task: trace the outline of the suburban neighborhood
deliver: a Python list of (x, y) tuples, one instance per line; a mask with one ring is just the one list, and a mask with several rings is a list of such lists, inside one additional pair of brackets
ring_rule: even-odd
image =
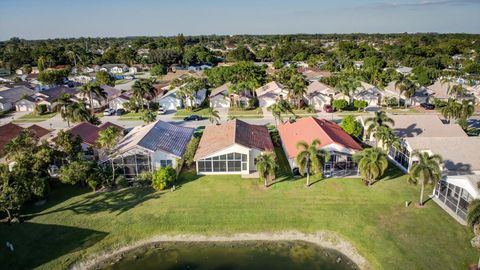
[[(0, 222), (0, 265), (6, 269), (480, 269), (480, 34), (467, 30), (431, 32), (416, 32), (394, 30), (348, 34), (276, 34), (204, 34), (181, 34), (136, 36), (113, 34), (59, 36), (55, 38), (5, 32), (0, 43)], [(386, 0), (375, 8), (411, 14), (408, 8), (460, 8), (470, 5), (478, 11), (479, 5), (464, 0), (458, 7), (439, 1), (393, 4)], [(138, 26), (139, 15), (133, 15), (130, 23)], [(0, 4), (4, 8), (19, 9), (13, 4)]]

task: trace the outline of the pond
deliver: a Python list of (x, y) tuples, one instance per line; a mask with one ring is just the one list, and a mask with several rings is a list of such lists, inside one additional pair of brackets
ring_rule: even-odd
[(334, 250), (322, 248), (316, 245), (300, 241), (246, 241), (242, 242), (165, 242), (148, 245), (116, 257), (96, 267), (100, 269), (114, 269), (118, 270), (135, 269), (147, 270), (152, 269), (159, 270), (194, 269), (198, 270), (209, 269), (221, 270), (233, 269), (238, 270), (243, 269), (247, 270), (266, 269), (303, 269), (342, 270), (359, 269), (356, 265), (346, 256)]

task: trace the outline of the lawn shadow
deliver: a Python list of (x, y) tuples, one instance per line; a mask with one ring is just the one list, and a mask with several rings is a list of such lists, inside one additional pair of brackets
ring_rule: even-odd
[(85, 196), (83, 200), (72, 203), (66, 206), (55, 209), (51, 211), (42, 212), (37, 214), (25, 215), (25, 218), (29, 218), (70, 210), (77, 214), (90, 214), (102, 212), (115, 213), (119, 215), (133, 208), (142, 203), (151, 199), (155, 199), (160, 197), (160, 193), (155, 193), (154, 189), (150, 187), (133, 187), (117, 191), (100, 193), (93, 193)]
[(395, 165), (393, 163), (389, 162), (389, 165), (383, 176), (379, 181), (384, 181), (393, 180), (402, 176), (406, 174)]
[[(64, 255), (83, 250), (92, 246), (106, 237), (108, 233), (100, 231), (67, 226), (48, 224), (44, 224), (25, 222), (25, 223), (10, 225), (0, 224), (0, 240), (2, 247), (0, 254), (0, 260), (5, 269), (33, 269)], [(5, 248), (5, 241), (10, 242), (15, 247), (13, 252)], [(73, 263), (73, 261), (63, 261), (67, 264)]]

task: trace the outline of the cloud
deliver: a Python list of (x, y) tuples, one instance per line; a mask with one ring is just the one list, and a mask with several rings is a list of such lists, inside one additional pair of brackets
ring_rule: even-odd
[(393, 2), (385, 2), (373, 4), (373, 7), (378, 8), (399, 8), (403, 7), (418, 8), (424, 7), (447, 6), (465, 6), (477, 4), (480, 4), (480, 0), (423, 0), (419, 1), (415, 1)]

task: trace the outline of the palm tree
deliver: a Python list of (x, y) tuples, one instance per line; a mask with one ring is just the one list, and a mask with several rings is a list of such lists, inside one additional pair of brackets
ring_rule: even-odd
[(480, 232), (477, 228), (480, 223), (480, 199), (475, 199), (470, 202), (468, 208), (467, 221), (468, 225), (472, 227), (476, 233)]
[(404, 93), (405, 89), (405, 88), (401, 86), (404, 86), (407, 79), (407, 76), (403, 75), (404, 74), (399, 73), (396, 81), (394, 87), (396, 90), (397, 88), (399, 92), (398, 97), (398, 107), (400, 107), (401, 103), (400, 104), (401, 98), (402, 93)]
[(322, 174), (323, 170), (323, 160), (327, 161), (329, 157), (327, 152), (323, 150), (319, 150), (318, 147), (321, 143), (319, 139), (314, 139), (311, 144), (301, 141), (297, 143), (296, 147), (299, 151), (297, 155), (295, 160), (299, 168), (299, 170), (302, 175), (307, 174), (306, 185), (307, 187), (310, 186), (309, 178), (311, 173), (315, 175), (316, 174)]
[(349, 97), (349, 104), (351, 105), (353, 102), (353, 96), (357, 88), (361, 87), (361, 83), (356, 78), (349, 77), (341, 79), (337, 85), (337, 87), (344, 95)]
[(275, 178), (275, 170), (277, 167), (277, 163), (275, 155), (273, 152), (265, 152), (257, 157), (256, 160), (256, 168), (259, 173), (260, 178), (265, 181), (264, 182), (265, 187), (267, 187), (269, 182)]
[(151, 110), (147, 110), (143, 116), (142, 115), (142, 119), (146, 124), (151, 123), (155, 121), (156, 119), (156, 115), (155, 113), (150, 111)]
[(209, 121), (213, 124), (214, 123), (219, 124), (220, 119), (221, 119), (219, 115), (219, 111), (212, 108), (209, 108), (208, 113), (208, 117)]
[(460, 119), (465, 119), (465, 120), (472, 116), (475, 111), (475, 108), (473, 103), (471, 100), (467, 100), (465, 99), (461, 101), (460, 108), (458, 115)]
[(392, 146), (396, 148), (399, 148), (400, 144), (400, 140), (395, 134), (390, 127), (386, 126), (382, 126), (377, 129), (377, 131), (373, 134), (376, 141), (376, 142), (380, 143), (381, 141), (382, 145), (380, 147), (385, 150), (385, 146)]
[(69, 117), (71, 122), (75, 123), (78, 122), (88, 121), (92, 118), (88, 110), (85, 102), (81, 101), (79, 102), (74, 102), (69, 105), (66, 110), (67, 112), (67, 117)]
[(285, 100), (281, 98), (278, 100), (273, 104), (266, 109), (271, 112), (274, 118), (275, 122), (277, 125), (277, 121), (282, 122), (283, 122), (283, 114), (289, 113), (296, 117), (296, 116), (290, 104)]
[(73, 103), (71, 94), (64, 94), (53, 101), (53, 110), (56, 112), (60, 112), (62, 119), (67, 121), (67, 126), (70, 127), (70, 118), (68, 114), (67, 108)]
[[(154, 81), (154, 79), (138, 79), (132, 86), (132, 93), (135, 98), (140, 102), (142, 110), (144, 106), (144, 100), (147, 99), (151, 99), (155, 96), (156, 92), (155, 88), (153, 87)], [(149, 104), (147, 101), (147, 106), (148, 110), (150, 109)]]
[(421, 183), (421, 193), (420, 198), (419, 205), (423, 205), (423, 200), (424, 188), (427, 184), (431, 185), (435, 185), (439, 181), (441, 177), (441, 171), (440, 164), (442, 160), (441, 156), (437, 155), (431, 155), (425, 152), (421, 153), (422, 152), (415, 151), (412, 155), (413, 158), (418, 160), (418, 162), (413, 164), (411, 168), (407, 179), (409, 183), (416, 184)]
[(398, 80), (395, 84), (395, 88), (397, 88), (398, 86), (399, 92), (399, 98), (398, 105), (400, 108), (400, 100), (402, 92), (404, 94), (406, 99), (404, 104), (405, 108), (406, 109), (408, 105), (407, 100), (408, 100), (414, 95), (417, 88), (417, 84), (413, 81), (411, 80), (407, 77), (403, 75), (401, 75)]
[(358, 163), (358, 167), (363, 179), (370, 185), (372, 184), (380, 178), (388, 167), (388, 161), (387, 156), (383, 150), (379, 148), (367, 148), (360, 152), (356, 153), (353, 157), (354, 161)]
[[(385, 111), (379, 111), (375, 112), (373, 117), (370, 117), (365, 120), (365, 124), (367, 127), (366, 132), (368, 136), (375, 133), (380, 130), (381, 127), (388, 127), (388, 124), (393, 125), (395, 124), (393, 119), (392, 119), (387, 115)], [(377, 139), (376, 144), (378, 147), (378, 141)]]
[(444, 118), (445, 117), (447, 120), (449, 124), (451, 120), (451, 119), (455, 119), (458, 118), (460, 110), (460, 104), (453, 99), (454, 98), (449, 98), (445, 106), (441, 108), (441, 112)]
[(453, 85), (449, 84), (447, 92), (449, 95), (457, 97), (464, 97), (466, 93), (466, 92), (462, 85), (457, 84)]
[(104, 89), (97, 84), (98, 83), (90, 82), (81, 87), (80, 90), (83, 96), (88, 97), (89, 102), (90, 106), (90, 111), (91, 115), (94, 115), (93, 96), (94, 94), (99, 100), (106, 100), (107, 98), (107, 94)]
[[(114, 127), (108, 127), (108, 128), (99, 132), (99, 136), (96, 142), (98, 146), (106, 152), (107, 157), (111, 155), (113, 149), (121, 138), (121, 134), (120, 130)], [(114, 183), (115, 179), (115, 170), (114, 166), (113, 159), (111, 159), (112, 173), (112, 183)]]

